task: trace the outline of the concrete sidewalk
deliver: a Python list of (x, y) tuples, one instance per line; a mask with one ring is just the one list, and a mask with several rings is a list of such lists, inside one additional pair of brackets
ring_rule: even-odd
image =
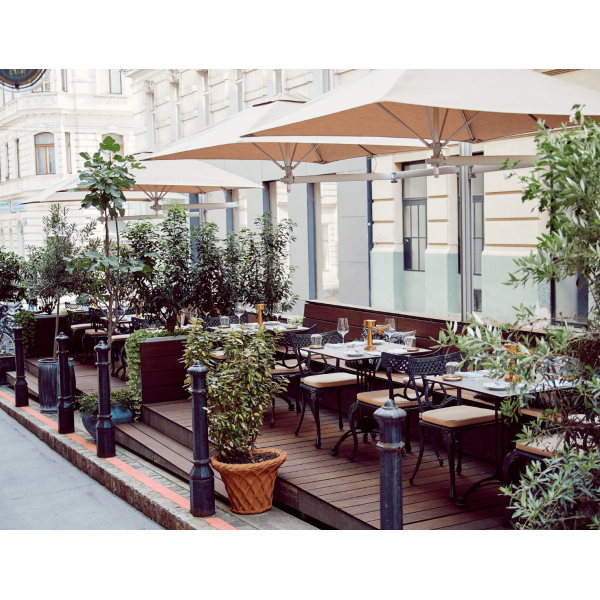
[(41, 530), (123, 530), (162, 529), (162, 527), (135, 509), (78, 469), (1, 410), (0, 413), (0, 530), (28, 529)]
[[(275, 507), (265, 513), (257, 515), (237, 515), (232, 512), (228, 504), (217, 499), (215, 517), (206, 519), (192, 517), (189, 511), (189, 483), (165, 471), (128, 450), (117, 446), (117, 456), (113, 459), (99, 459), (95, 454), (95, 442), (83, 427), (79, 415), (75, 412), (75, 434), (61, 435), (57, 433), (57, 417), (53, 415), (41, 415), (38, 404), (30, 398), (30, 406), (23, 409), (14, 407), (14, 392), (9, 386), (0, 386), (0, 414), (4, 411), (23, 425), (54, 450), (49, 451), (54, 454), (60, 453), (79, 468), (83, 477), (89, 481), (91, 477), (122, 498), (129, 504), (165, 527), (171, 529), (199, 529), (278, 530), (316, 530), (313, 526)], [(0, 453), (0, 462), (4, 458)]]

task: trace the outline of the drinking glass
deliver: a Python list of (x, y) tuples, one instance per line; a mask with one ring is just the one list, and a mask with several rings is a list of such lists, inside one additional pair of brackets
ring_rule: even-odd
[(312, 334), (311, 337), (311, 346), (321, 346), (322, 344), (322, 335), (318, 334)]
[(283, 311), (282, 304), (280, 303), (275, 303), (273, 309), (274, 316), (275, 316), (278, 323), (280, 319)]
[(459, 363), (457, 362), (450, 362), (446, 363), (446, 374), (449, 376), (453, 376), (457, 372)]
[(404, 341), (404, 344), (408, 347), (415, 347), (416, 345), (416, 337), (414, 336), (406, 336), (403, 341)]
[(244, 314), (244, 310), (243, 306), (241, 302), (236, 302), (235, 305), (234, 312), (235, 316), (238, 318), (238, 322), (241, 326), (241, 318)]
[(391, 336), (396, 332), (395, 323), (395, 319), (393, 318), (386, 318), (385, 321), (384, 335), (386, 336), (388, 344), (391, 342)]
[(229, 317), (227, 316), (221, 316), (220, 319), (220, 323), (221, 327), (229, 327)]
[(345, 335), (349, 332), (349, 328), (348, 319), (346, 318), (339, 318), (338, 321), (337, 329), (338, 333), (342, 336), (343, 339), (342, 344), (344, 347), (345, 343)]

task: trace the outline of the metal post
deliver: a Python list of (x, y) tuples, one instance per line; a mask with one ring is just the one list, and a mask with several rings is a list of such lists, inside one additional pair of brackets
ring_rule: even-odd
[[(459, 229), (461, 242), (460, 246), (461, 250), (460, 254), (461, 268), (461, 321), (467, 321), (467, 315), (473, 313), (473, 308), (472, 247), (473, 243), (472, 234), (472, 206), (471, 183), (468, 166), (461, 166), (459, 178), (460, 200), (460, 210), (459, 214), (460, 220)], [(472, 156), (472, 147), (471, 143), (459, 142), (459, 152), (460, 156)]]
[(19, 325), (14, 325), (13, 328), (15, 351), (16, 381), (15, 384), (15, 407), (21, 407), (28, 406), (28, 388), (24, 368), (24, 359), (22, 335), (22, 327)]
[(59, 389), (58, 414), (58, 433), (63, 434), (74, 433), (74, 405), (72, 401), (71, 394), (69, 358), (69, 352), (68, 348), (69, 338), (61, 332), (56, 339), (58, 346)]
[(191, 378), (192, 408), (193, 447), (193, 466), (190, 473), (190, 502), (192, 515), (196, 517), (206, 517), (215, 515), (214, 477), (209, 458), (208, 432), (206, 388), (206, 378), (208, 370), (199, 360), (187, 370)]
[(115, 445), (115, 429), (112, 419), (110, 404), (109, 349), (103, 339), (95, 348), (97, 355), (98, 387), (99, 403), (99, 411), (97, 423), (96, 435), (97, 447), (97, 456), (101, 458), (107, 458), (116, 456)]
[(401, 440), (401, 429), (402, 423), (406, 417), (406, 412), (396, 406), (394, 400), (388, 399), (382, 407), (375, 411), (374, 416), (379, 425), (380, 439), (377, 445), (380, 459), (380, 530), (403, 530), (402, 452), (404, 444)]

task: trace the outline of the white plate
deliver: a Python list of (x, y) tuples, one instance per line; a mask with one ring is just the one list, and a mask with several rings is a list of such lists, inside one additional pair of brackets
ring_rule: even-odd
[(363, 353), (361, 352), (353, 351), (349, 351), (345, 353), (345, 354), (350, 357), (356, 357), (363, 356)]
[(373, 344), (376, 345), (381, 345), (385, 342), (382, 340), (373, 340)]
[(484, 388), (487, 389), (495, 391), (502, 391), (506, 390), (506, 385), (501, 383), (491, 382), (489, 383), (484, 384)]

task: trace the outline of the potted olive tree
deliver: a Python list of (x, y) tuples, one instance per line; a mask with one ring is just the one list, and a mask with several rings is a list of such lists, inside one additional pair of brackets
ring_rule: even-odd
[(284, 379), (272, 380), (270, 372), (274, 362), (276, 338), (264, 329), (253, 335), (243, 330), (231, 332), (221, 338), (224, 359), (215, 359), (211, 351), (220, 334), (202, 330), (201, 322), (196, 321), (188, 337), (184, 358), (188, 367), (198, 360), (208, 367), (207, 386), (209, 436), (217, 454), (211, 458), (212, 467), (220, 473), (234, 512), (241, 514), (256, 514), (271, 509), (277, 470), (287, 458), (286, 451), (269, 448), (257, 448), (256, 444), (264, 418), (264, 413), (270, 404), (273, 395), (284, 390), (288, 382)]

